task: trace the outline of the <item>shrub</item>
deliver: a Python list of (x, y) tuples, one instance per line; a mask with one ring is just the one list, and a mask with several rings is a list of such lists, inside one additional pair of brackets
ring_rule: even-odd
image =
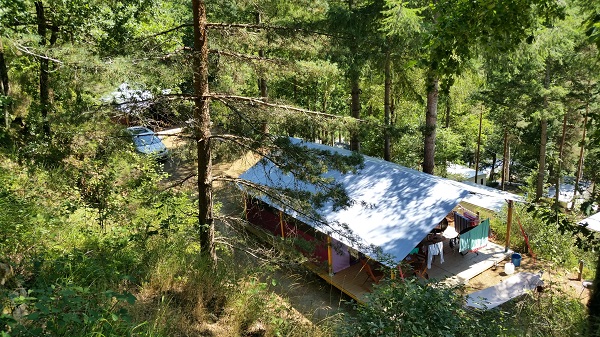
[(395, 280), (380, 283), (368, 297), (367, 304), (357, 306), (357, 315), (349, 319), (348, 325), (342, 328), (342, 333), (347, 336), (495, 336), (500, 335), (502, 330), (503, 315), (499, 311), (493, 315), (486, 312), (481, 313), (469, 310), (463, 307), (463, 300), (457, 289), (431, 283), (420, 283), (414, 279), (407, 279), (403, 281)]

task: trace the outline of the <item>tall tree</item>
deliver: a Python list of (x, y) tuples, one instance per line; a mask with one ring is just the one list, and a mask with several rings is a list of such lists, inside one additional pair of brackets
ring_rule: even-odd
[[(527, 30), (534, 25), (540, 9), (555, 9), (558, 5), (552, 0), (506, 1), (493, 0), (482, 2), (458, 1), (414, 1), (410, 2), (387, 0), (388, 5), (393, 9), (397, 8), (396, 12), (401, 12), (402, 8), (419, 9), (423, 27), (422, 44), (424, 48), (421, 52), (422, 65), (427, 69), (426, 82), (426, 92), (427, 102), (424, 132), (424, 147), (423, 172), (433, 174), (435, 159), (435, 143), (437, 123), (437, 111), (439, 91), (439, 83), (441, 78), (461, 73), (465, 63), (474, 55), (477, 48), (506, 52), (516, 47), (521, 40), (527, 36)], [(397, 32), (404, 28), (400, 26), (392, 29)]]
[(209, 106), (210, 102), (208, 83), (208, 47), (206, 7), (203, 0), (192, 0), (194, 36), (193, 72), (194, 94), (194, 133), (197, 149), (198, 166), (197, 170), (198, 174), (198, 221), (200, 236), (201, 251), (214, 262), (216, 262), (216, 256), (214, 244), (214, 230), (212, 184), (212, 177), (210, 116)]
[(8, 70), (4, 53), (4, 48), (2, 39), (0, 37), (0, 107), (4, 113), (4, 127), (8, 130), (10, 123), (10, 108), (10, 85), (8, 75)]

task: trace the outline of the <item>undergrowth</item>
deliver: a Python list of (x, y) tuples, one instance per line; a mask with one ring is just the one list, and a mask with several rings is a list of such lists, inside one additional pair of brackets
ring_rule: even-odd
[(216, 269), (202, 258), (194, 226), (196, 205), (191, 191), (165, 190), (159, 183), (163, 177), (159, 164), (125, 150), (122, 142), (115, 137), (114, 143), (80, 145), (60, 155), (61, 165), (48, 166), (33, 159), (20, 162), (0, 153), (0, 248), (0, 269), (11, 271), (0, 275), (1, 336), (236, 336), (251, 335), (274, 336), (330, 336), (331, 329), (316, 326), (295, 311), (286, 301), (272, 293), (264, 275), (248, 269), (223, 248)]

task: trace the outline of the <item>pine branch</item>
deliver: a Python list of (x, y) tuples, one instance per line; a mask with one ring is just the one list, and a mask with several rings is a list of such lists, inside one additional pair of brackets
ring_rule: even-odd
[[(300, 112), (317, 116), (332, 118), (345, 118), (342, 116), (309, 110), (286, 105), (277, 104), (264, 101), (258, 98), (245, 97), (245, 96), (228, 95), (211, 93), (207, 96), (216, 99), (224, 103), (228, 100), (240, 101), (263, 106), (297, 112)], [(360, 119), (355, 119), (360, 122), (365, 122), (364, 120)]]
[[(309, 34), (326, 36), (330, 37), (334, 37), (334, 35), (325, 32), (317, 31), (313, 31), (295, 27), (278, 26), (274, 26), (262, 24), (250, 24), (228, 23), (207, 23), (207, 28), (210, 29), (212, 28), (221, 30), (231, 28), (247, 29), (268, 30), (275, 30), (296, 32)], [(136, 39), (138, 41), (157, 37), (163, 35), (165, 35), (183, 28), (191, 27), (194, 26), (190, 23), (186, 23), (169, 29), (146, 36), (140, 37)]]
[(365, 245), (360, 237), (358, 236), (349, 229), (347, 224), (338, 222), (328, 222), (320, 217), (316, 212), (312, 213), (308, 213), (300, 207), (295, 207), (294, 199), (283, 194), (278, 189), (254, 183), (250, 181), (239, 178), (224, 176), (213, 177), (213, 180), (223, 181), (241, 185), (264, 195), (273, 201), (280, 205), (285, 205), (289, 213), (295, 213), (298, 219), (305, 219), (314, 223), (314, 228), (326, 233), (332, 234), (335, 233), (340, 236), (351, 242), (361, 250), (365, 252), (370, 251), (376, 252), (376, 249)]
[(237, 57), (237, 58), (255, 61), (266, 61), (275, 63), (280, 64), (286, 64), (291, 63), (287, 60), (281, 59), (276, 59), (250, 55), (220, 50), (213, 49), (209, 49), (209, 53), (221, 55)]

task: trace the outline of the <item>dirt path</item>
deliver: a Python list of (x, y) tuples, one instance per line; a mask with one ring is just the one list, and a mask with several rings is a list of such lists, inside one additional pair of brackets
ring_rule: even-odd
[[(582, 303), (587, 304), (590, 295), (590, 291), (582, 286), (582, 281), (577, 280), (577, 273), (573, 272), (569, 273), (558, 269), (543, 261), (535, 261), (527, 255), (523, 255), (521, 265), (515, 268), (515, 273), (522, 272), (538, 273), (542, 272), (542, 278), (545, 287), (558, 287), (568, 294), (572, 295), (574, 298), (578, 298)], [(510, 260), (504, 260), (495, 270), (490, 269), (470, 280), (465, 289), (468, 294), (498, 284), (513, 275), (507, 275), (504, 271), (504, 265)]]

